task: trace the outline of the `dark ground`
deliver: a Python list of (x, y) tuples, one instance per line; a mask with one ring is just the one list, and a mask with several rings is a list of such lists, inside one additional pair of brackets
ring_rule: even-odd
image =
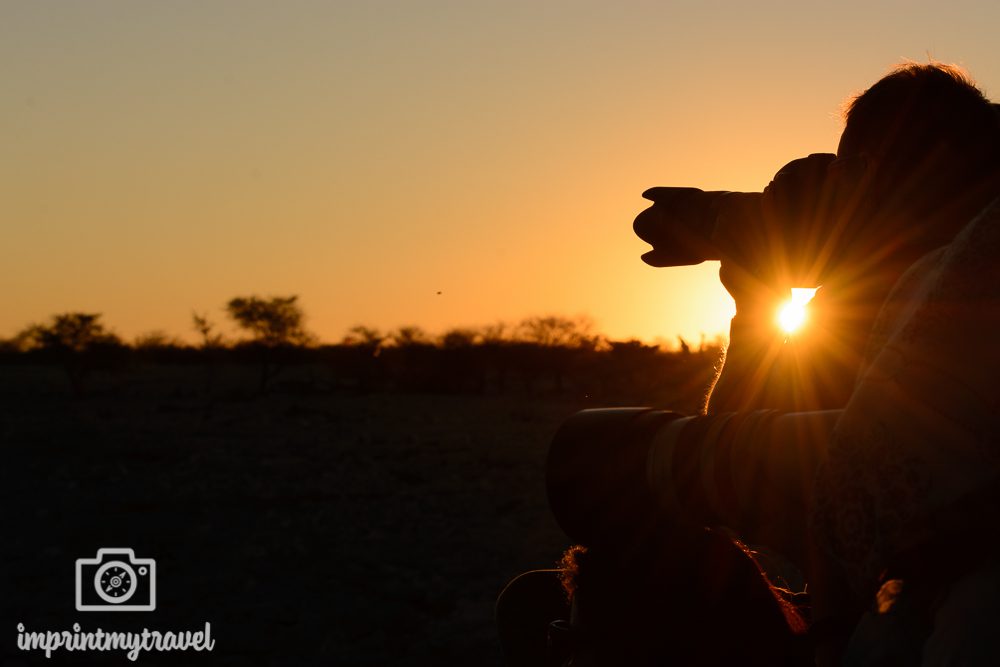
[[(162, 367), (91, 380), (87, 396), (74, 397), (59, 368), (9, 367), (0, 369), (0, 423), (3, 567), (0, 665), (57, 664), (72, 656), (74, 664), (129, 664), (121, 654), (63, 654), (51, 660), (15, 649), (17, 622), (31, 630), (96, 629), (198, 630), (209, 620), (216, 643), (213, 653), (143, 654), (141, 664), (286, 665), (495, 665), (500, 663), (492, 617), (495, 596), (507, 580), (523, 570), (551, 565), (567, 543), (546, 508), (542, 470), (548, 442), (564, 418), (590, 405), (585, 398), (536, 392), (480, 396), (314, 391), (278, 387), (264, 396), (241, 388), (254, 386), (254, 369), (230, 368), (206, 385), (197, 367)], [(74, 607), (75, 559), (95, 556), (99, 547), (126, 547), (157, 561), (158, 605), (156, 612), (114, 613), (77, 612)]]

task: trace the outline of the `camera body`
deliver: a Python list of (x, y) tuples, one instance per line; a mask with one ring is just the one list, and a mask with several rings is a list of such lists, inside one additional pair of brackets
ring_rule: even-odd
[(153, 611), (156, 607), (156, 564), (154, 559), (136, 558), (132, 548), (100, 548), (95, 559), (80, 558), (76, 560), (76, 610), (81, 611)]
[(780, 274), (796, 286), (815, 286), (818, 260), (827, 256), (837, 219), (837, 183), (827, 175), (836, 155), (823, 153), (794, 160), (781, 168), (763, 192), (706, 191), (690, 187), (656, 187), (646, 190), (642, 195), (654, 204), (640, 213), (632, 224), (635, 233), (654, 248), (641, 256), (644, 262), (656, 267), (693, 265), (708, 260), (730, 261), (763, 276)]

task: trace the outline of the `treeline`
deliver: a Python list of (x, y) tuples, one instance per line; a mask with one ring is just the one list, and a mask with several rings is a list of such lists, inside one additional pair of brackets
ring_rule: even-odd
[(682, 340), (676, 350), (635, 340), (615, 341), (594, 332), (589, 319), (552, 316), (528, 318), (515, 325), (499, 324), (451, 329), (435, 337), (412, 325), (384, 333), (370, 326), (353, 326), (339, 343), (322, 343), (304, 329), (302, 311), (294, 297), (239, 297), (228, 302), (226, 312), (245, 337), (227, 340), (205, 315), (193, 314), (192, 324), (200, 339), (197, 344), (184, 343), (161, 332), (144, 333), (128, 343), (110, 331), (96, 313), (66, 313), (55, 315), (47, 323), (30, 325), (9, 340), (0, 341), (0, 361), (6, 364), (41, 364), (62, 366), (75, 393), (86, 393), (89, 377), (98, 372), (120, 372), (158, 366), (200, 366), (217, 375), (222, 368), (239, 366), (255, 368), (255, 391), (406, 391), (497, 394), (520, 392), (570, 395), (583, 398), (697, 403), (709, 382), (720, 353), (719, 343), (692, 346)]

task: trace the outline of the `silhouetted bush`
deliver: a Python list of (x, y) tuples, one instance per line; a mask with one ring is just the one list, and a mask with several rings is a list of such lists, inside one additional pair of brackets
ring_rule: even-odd
[(74, 392), (79, 396), (86, 392), (85, 382), (89, 374), (95, 370), (117, 367), (127, 362), (129, 351), (119, 337), (107, 330), (100, 321), (101, 315), (97, 313), (70, 312), (54, 315), (47, 324), (31, 324), (15, 336), (16, 345), (36, 361), (59, 364), (64, 368)]
[[(141, 371), (151, 366), (204, 365), (205, 375), (202, 391), (209, 395), (219, 387), (217, 380), (229, 378), (227, 386), (232, 387), (233, 367), (259, 367), (258, 390), (268, 390), (281, 369), (300, 368), (275, 387), (283, 391), (316, 391), (517, 394), (560, 396), (603, 404), (641, 403), (697, 411), (720, 355), (720, 344), (692, 346), (685, 343), (679, 350), (669, 350), (637, 340), (610, 341), (592, 332), (592, 325), (584, 318), (543, 317), (527, 319), (515, 328), (500, 323), (484, 327), (453, 328), (434, 338), (415, 326), (400, 327), (386, 336), (373, 327), (353, 326), (340, 344), (309, 347), (292, 341), (304, 339), (292, 331), (301, 330), (301, 314), (288, 316), (288, 308), (298, 309), (293, 297), (281, 298), (278, 309), (286, 315), (262, 314), (271, 302), (251, 297), (236, 300), (239, 311), (246, 314), (247, 330), (263, 332), (244, 341), (225, 347), (205, 316), (193, 316), (202, 343), (195, 348), (156, 330), (136, 337), (130, 347), (105, 329), (97, 315), (73, 313), (54, 316), (49, 324), (26, 327), (16, 338), (0, 343), (0, 364), (62, 364), (78, 394), (83, 391), (83, 379), (94, 369)], [(249, 322), (271, 322), (252, 329)]]
[[(314, 344), (314, 337), (304, 329), (304, 314), (297, 302), (297, 295), (285, 297), (273, 297), (265, 299), (256, 296), (232, 298), (227, 304), (226, 311), (238, 326), (251, 334), (251, 340), (238, 344), (239, 349), (255, 358), (259, 366), (259, 391), (266, 391), (270, 382), (294, 356), (293, 348)], [(209, 332), (205, 331), (205, 340), (209, 341)], [(200, 324), (196, 318), (196, 327)]]

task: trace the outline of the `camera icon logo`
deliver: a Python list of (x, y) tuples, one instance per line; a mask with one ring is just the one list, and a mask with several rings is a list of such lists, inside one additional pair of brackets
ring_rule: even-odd
[(80, 558), (76, 560), (75, 593), (77, 611), (154, 611), (156, 606), (156, 571), (154, 559), (136, 558), (132, 548), (100, 548), (95, 559)]

